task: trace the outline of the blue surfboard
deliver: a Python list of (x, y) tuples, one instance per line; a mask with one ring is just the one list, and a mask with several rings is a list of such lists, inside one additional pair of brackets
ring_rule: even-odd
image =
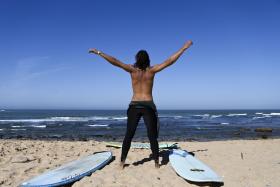
[[(150, 149), (150, 143), (131, 143), (131, 144), (130, 148), (137, 149)], [(178, 144), (176, 143), (167, 143), (161, 142), (163, 143), (159, 143), (159, 149), (164, 149), (179, 148)], [(106, 142), (106, 146), (109, 147), (121, 148), (122, 147), (122, 143), (120, 142)]]
[(171, 165), (178, 175), (189, 181), (196, 182), (212, 182), (223, 183), (222, 179), (208, 166), (190, 154), (186, 151), (178, 149), (174, 149), (169, 153), (169, 158)]
[(24, 182), (19, 186), (24, 187), (48, 187), (64, 185), (78, 180), (90, 174), (104, 166), (112, 159), (112, 154), (113, 153), (105, 151), (107, 152), (101, 152), (81, 158), (81, 159), (70, 162), (63, 165), (55, 169), (46, 172), (36, 177)]

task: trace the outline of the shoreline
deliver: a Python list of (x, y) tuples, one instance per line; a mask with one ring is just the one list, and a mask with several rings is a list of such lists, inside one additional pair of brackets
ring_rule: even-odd
[[(172, 136), (159, 135), (158, 141), (169, 141), (169, 142), (173, 141), (183, 142), (181, 141), (194, 142), (206, 142), (217, 141), (240, 140), (251, 140), (274, 139), (280, 139), (280, 134), (277, 133), (280, 132), (280, 128), (268, 128), (264, 127), (262, 128), (255, 128), (254, 131), (250, 129), (251, 134), (249, 135), (243, 134), (244, 132), (248, 132), (248, 130), (243, 130), (243, 129), (236, 131), (232, 131), (230, 136), (214, 136), (217, 134), (211, 134), (199, 136), (199, 134), (192, 134)], [(46, 141), (73, 141), (71, 142), (78, 141), (105, 141), (118, 142), (123, 140), (125, 134), (124, 132), (119, 135), (107, 135), (109, 134), (102, 135), (92, 135), (94, 136), (82, 135), (68, 136), (57, 134), (51, 134), (42, 136), (34, 135), (29, 136), (17, 134), (11, 135), (13, 136), (7, 135), (0, 135), (0, 140), (28, 140), (41, 141), (39, 140)], [(142, 133), (142, 131), (140, 135), (139, 131), (144, 129), (138, 129), (132, 141), (143, 142), (149, 142), (147, 135)], [(146, 131), (146, 129), (143, 130)]]
[[(154, 168), (154, 164), (150, 157), (151, 151), (147, 149), (131, 149), (128, 155), (126, 163), (130, 165), (123, 170), (119, 170), (118, 167), (121, 149), (106, 147), (105, 142), (92, 140), (86, 141), (44, 140), (22, 140), (0, 139), (0, 169), (0, 186), (17, 186), (22, 182), (45, 171), (59, 166), (62, 164), (99, 151), (112, 151), (114, 156), (114, 160), (102, 169), (74, 183), (73, 186), (166, 186), (197, 186), (186, 181), (177, 175), (171, 166), (168, 160), (168, 150), (160, 150), (160, 160), (161, 166), (158, 170)], [(280, 186), (280, 182), (277, 174), (280, 173), (280, 162), (279, 158), (280, 152), (280, 139), (260, 139), (256, 140), (237, 140), (215, 141), (202, 142), (190, 141), (178, 141), (180, 148), (195, 153), (195, 156), (215, 170), (224, 179), (224, 186), (268, 186), (266, 187)]]

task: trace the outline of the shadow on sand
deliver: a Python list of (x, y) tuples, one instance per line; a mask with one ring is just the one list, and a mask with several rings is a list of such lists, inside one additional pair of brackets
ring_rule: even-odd
[(221, 182), (194, 182), (186, 180), (188, 183), (193, 184), (199, 186), (215, 187), (220, 187), (224, 185), (224, 183), (223, 182), (219, 183)]
[[(169, 150), (162, 150), (159, 152), (159, 156), (162, 157), (162, 162), (161, 160), (160, 166), (165, 165), (169, 162)], [(152, 160), (153, 160), (152, 154), (150, 154), (148, 158), (144, 158), (141, 160), (133, 163), (131, 164), (135, 166), (145, 164), (143, 163), (148, 162)]]

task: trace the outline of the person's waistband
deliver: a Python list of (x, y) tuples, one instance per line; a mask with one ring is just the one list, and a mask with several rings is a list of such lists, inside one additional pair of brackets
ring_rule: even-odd
[(153, 101), (154, 100), (149, 100), (151, 101), (131, 101), (129, 105), (130, 106), (146, 106), (150, 107), (155, 110), (156, 110), (156, 106)]

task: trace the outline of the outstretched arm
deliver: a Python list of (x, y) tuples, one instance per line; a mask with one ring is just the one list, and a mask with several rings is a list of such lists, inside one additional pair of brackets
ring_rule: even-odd
[(131, 72), (135, 70), (135, 68), (131, 65), (123, 63), (117, 59), (100, 51), (96, 49), (91, 49), (90, 48), (89, 53), (93, 53), (98, 55), (105, 59), (106, 60), (113, 65), (121, 68), (128, 72)]
[(162, 63), (160, 64), (155, 65), (150, 69), (155, 73), (156, 73), (171, 65), (176, 62), (179, 57), (183, 54), (185, 50), (189, 48), (193, 43), (192, 41), (187, 41), (182, 48), (181, 48), (175, 53), (170, 57)]

